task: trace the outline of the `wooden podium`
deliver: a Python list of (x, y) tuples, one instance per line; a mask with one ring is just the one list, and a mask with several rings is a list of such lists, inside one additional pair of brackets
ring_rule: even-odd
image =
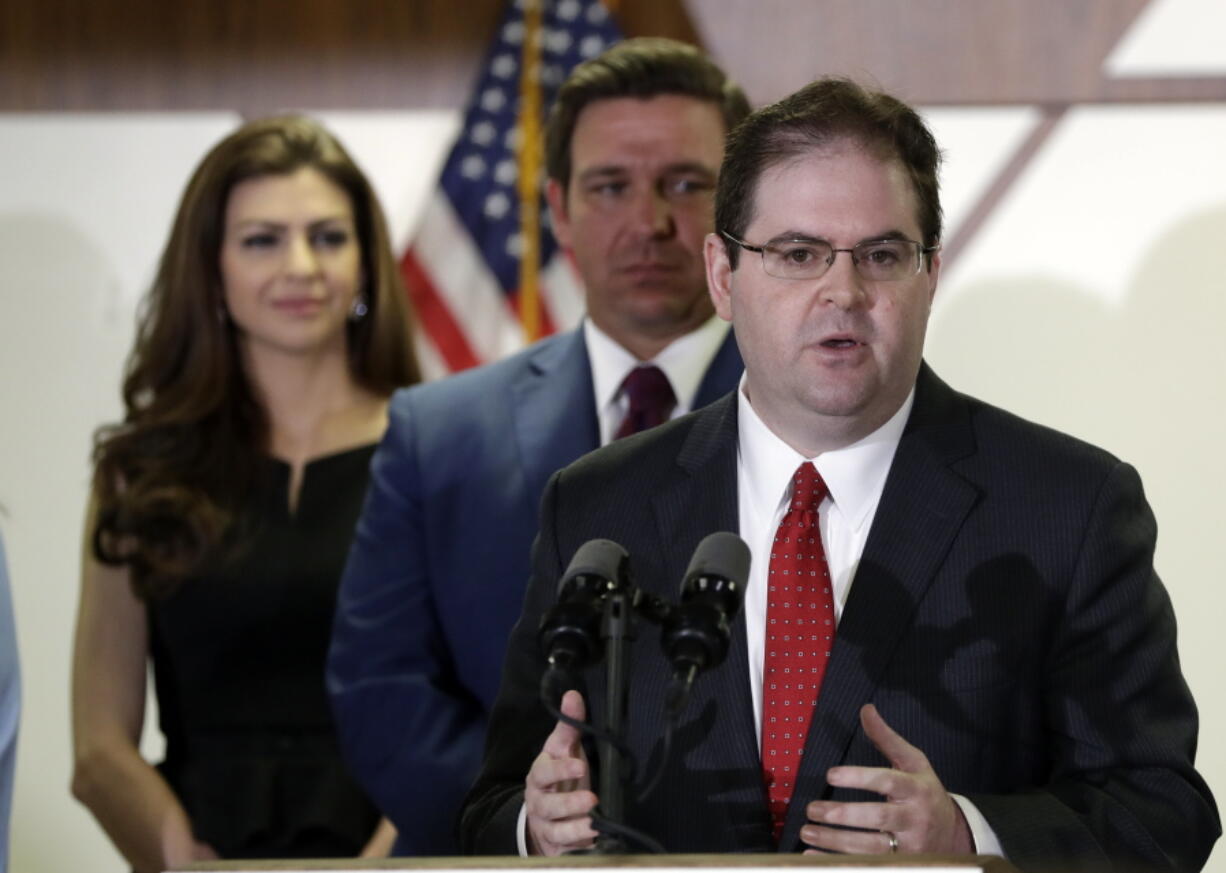
[(403, 873), (492, 873), (496, 871), (548, 871), (552, 873), (582, 873), (598, 868), (633, 868), (637, 871), (684, 871), (688, 873), (765, 873), (792, 868), (820, 868), (827, 873), (854, 873), (868, 869), (922, 873), (969, 873), (974, 870), (995, 873), (1016, 873), (1016, 867), (996, 856), (938, 855), (879, 855), (863, 856), (843, 855), (821, 856), (794, 854), (668, 854), (662, 855), (570, 855), (553, 858), (523, 858), (511, 856), (399, 858), (368, 860), (342, 859), (202, 862), (178, 869), (198, 873), (348, 873), (352, 871), (399, 871)]

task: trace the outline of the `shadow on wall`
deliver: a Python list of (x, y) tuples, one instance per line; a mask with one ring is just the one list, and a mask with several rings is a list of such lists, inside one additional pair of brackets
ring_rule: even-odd
[(61, 459), (70, 463), (87, 457), (88, 444), (80, 442), (77, 433), (119, 413), (118, 393), (123, 361), (133, 336), (134, 302), (121, 291), (112, 262), (89, 237), (62, 216), (32, 213), (0, 214), (0, 263), (4, 263), (5, 291), (0, 299), (0, 367), (6, 376), (0, 386), (0, 407), (6, 412), (6, 434), (9, 450), (27, 448), (44, 455), (51, 448), (68, 447), (74, 454)]
[[(0, 405), (3, 416), (0, 462), (0, 493), (8, 512), (5, 529), (25, 679), (22, 724), (11, 830), (10, 870), (20, 871), (87, 869), (108, 873), (125, 869), (96, 826), (68, 793), (71, 760), (68, 699), (69, 660), (76, 603), (81, 527), (89, 481), (90, 436), (97, 424), (118, 417), (121, 370), (133, 334), (133, 298), (122, 293), (113, 263), (88, 235), (61, 215), (34, 212), (0, 213), (0, 264), (4, 264), (0, 295)], [(68, 834), (69, 839), (46, 840), (46, 833)]]
[[(1226, 429), (1226, 271), (1214, 267), (1226, 243), (1225, 205), (1185, 218), (1166, 231), (1148, 249), (1123, 300), (1117, 304), (1104, 303), (1086, 289), (1041, 276), (980, 282), (963, 290), (944, 308), (939, 297), (927, 345), (929, 359), (955, 386), (1018, 413), (1095, 442), (1127, 459), (1167, 454), (1172, 462), (1212, 459), (1193, 480), (1203, 483), (1203, 473), (1226, 471), (1219, 459)], [(1093, 240), (1078, 246), (1088, 257), (1115, 258), (1130, 240)], [(1070, 247), (1068, 257), (1083, 257)]]
[(1087, 365), (1087, 359), (1104, 356), (1113, 331), (1111, 310), (1077, 286), (1049, 278), (1012, 276), (1000, 281), (983, 282), (966, 288), (946, 307), (942, 307), (938, 290), (937, 311), (930, 324), (925, 354), (936, 370), (956, 388), (1030, 418), (1077, 432), (1072, 426), (1101, 377)]
[[(1226, 579), (1226, 558), (1219, 546), (1225, 521), (1220, 500), (1226, 489), (1226, 272), (1221, 267), (1221, 253), (1226, 244), (1225, 204), (1180, 219), (1151, 244), (1120, 303), (1106, 305), (1087, 290), (1042, 277), (979, 283), (963, 290), (933, 317), (928, 347), (934, 368), (957, 387), (1024, 416), (1100, 444), (1139, 469), (1160, 527), (1157, 561), (1193, 646), (1212, 644), (1202, 624), (1222, 607), (1208, 580)], [(1077, 248), (1089, 257), (1115, 258), (1128, 239), (1091, 240)], [(1202, 668), (1199, 658), (1184, 651), (1190, 682)], [(1226, 776), (1226, 752), (1219, 754)]]

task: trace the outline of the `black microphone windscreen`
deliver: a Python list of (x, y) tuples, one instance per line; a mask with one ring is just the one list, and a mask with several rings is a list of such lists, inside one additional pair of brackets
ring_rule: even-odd
[(746, 585), (749, 575), (751, 557), (749, 547), (737, 534), (723, 531), (710, 534), (701, 541), (695, 550), (686, 573), (683, 591), (689, 585), (690, 581), (705, 576), (720, 577), (734, 582), (742, 589)]
[(624, 548), (617, 543), (604, 539), (594, 539), (586, 542), (576, 551), (559, 584), (559, 593), (563, 593), (575, 579), (583, 577), (593, 577), (607, 581), (619, 586), (626, 580), (628, 554)]

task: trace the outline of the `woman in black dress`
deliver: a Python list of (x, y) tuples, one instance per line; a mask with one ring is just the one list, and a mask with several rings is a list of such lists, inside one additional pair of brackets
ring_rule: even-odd
[[(212, 149), (189, 181), (140, 320), (123, 387), (125, 420), (97, 432), (93, 496), (87, 522), (72, 686), (75, 765), (73, 789), (137, 871), (155, 871), (211, 857), (323, 857), (386, 853), (394, 835), (341, 764), (324, 686), (324, 663), (338, 581), (367, 481), (367, 465), (385, 428), (390, 392), (418, 380), (406, 301), (380, 210), (367, 180), (332, 135), (308, 118), (288, 116), (247, 123)], [(166, 760), (152, 768), (138, 752), (151, 658)]]

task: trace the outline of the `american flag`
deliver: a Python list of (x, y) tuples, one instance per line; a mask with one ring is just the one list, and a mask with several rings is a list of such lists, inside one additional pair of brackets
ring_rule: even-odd
[(622, 37), (601, 0), (509, 0), (465, 113), (463, 125), (414, 236), (400, 263), (423, 335), (422, 362), (427, 376), (438, 376), (499, 358), (556, 329), (575, 325), (583, 312), (582, 291), (572, 266), (552, 237), (541, 185), (544, 173), (542, 119), (562, 83), (576, 64), (595, 56)]

